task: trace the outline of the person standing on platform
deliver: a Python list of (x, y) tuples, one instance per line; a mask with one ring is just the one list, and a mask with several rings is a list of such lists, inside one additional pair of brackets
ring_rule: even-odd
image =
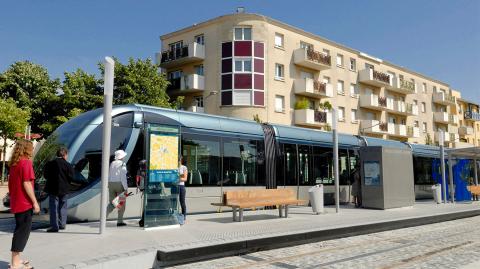
[(179, 197), (181, 208), (182, 214), (184, 218), (184, 222), (186, 219), (186, 215), (187, 211), (186, 206), (186, 200), (185, 202), (186, 197), (186, 193), (185, 182), (187, 181), (188, 177), (188, 168), (184, 165), (185, 163), (183, 157), (180, 157), (179, 162), (179, 170), (178, 168), (179, 176)]
[(49, 199), (50, 221), (51, 228), (46, 231), (48, 232), (57, 232), (66, 228), (67, 218), (67, 195), (70, 189), (70, 184), (74, 178), (74, 170), (70, 163), (67, 162), (68, 154), (68, 150), (64, 147), (62, 147), (57, 151), (55, 160), (48, 162), (44, 170), (44, 176), (46, 180), (45, 192), (49, 194)]
[[(127, 195), (128, 190), (127, 175), (127, 170), (126, 165), (123, 160), (128, 154), (123, 150), (118, 150), (114, 152), (115, 159), (110, 165), (108, 189), (109, 187), (109, 200), (110, 202), (107, 209), (107, 214), (111, 213), (115, 208), (112, 202), (117, 196), (123, 192)], [(123, 216), (125, 211), (126, 203), (118, 209), (117, 227), (126, 226), (126, 223), (123, 222)]]
[(353, 172), (353, 181), (351, 193), (354, 199), (355, 207), (357, 208), (361, 207), (362, 203), (361, 190), (361, 184), (360, 167), (359, 163), (357, 163)]
[(15, 229), (13, 235), (11, 249), (11, 261), (10, 268), (32, 268), (27, 261), (20, 260), (20, 254), (23, 252), (29, 237), (31, 230), (33, 213), (40, 213), (40, 208), (35, 196), (34, 189), (34, 184), (35, 176), (31, 159), (33, 152), (33, 145), (31, 141), (21, 140), (16, 142), (9, 165), (10, 169), (8, 185), (10, 197), (10, 208), (15, 217)]

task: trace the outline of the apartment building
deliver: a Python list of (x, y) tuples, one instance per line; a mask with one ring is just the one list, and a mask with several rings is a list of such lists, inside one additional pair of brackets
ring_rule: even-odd
[(184, 109), (191, 111), (253, 120), (254, 116), (265, 122), (329, 130), (332, 124), (332, 114), (328, 104), (338, 109), (338, 128), (340, 132), (425, 144), (438, 144), (442, 132), (447, 146), (464, 146), (468, 143), (480, 145), (476, 129), (472, 137), (471, 128), (465, 131), (463, 127), (473, 126), (472, 116), (467, 119), (463, 113), (474, 106), (462, 100), (460, 92), (451, 89), (448, 84), (321, 37), (265, 16), (245, 13), (238, 13), (219, 17), (161, 36), (161, 49), (157, 56), (157, 61), (171, 83), (167, 93), (173, 97), (180, 95), (185, 96)]

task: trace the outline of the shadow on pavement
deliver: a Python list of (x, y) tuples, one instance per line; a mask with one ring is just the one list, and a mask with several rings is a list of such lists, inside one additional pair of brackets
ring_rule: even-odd
[[(269, 215), (264, 214), (260, 215), (244, 215), (244, 222), (246, 221), (265, 220), (274, 219), (278, 219), (279, 217), (275, 215)], [(232, 217), (222, 217), (220, 218), (216, 218), (198, 219), (197, 221), (211, 222), (222, 223), (232, 223), (233, 221)], [(238, 219), (238, 214), (237, 217)]]

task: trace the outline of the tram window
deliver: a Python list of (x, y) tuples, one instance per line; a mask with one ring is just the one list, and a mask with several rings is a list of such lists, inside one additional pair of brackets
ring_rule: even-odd
[(340, 185), (349, 185), (350, 173), (348, 155), (347, 150), (343, 149), (339, 149), (339, 169)]
[(327, 148), (315, 146), (313, 146), (313, 170), (314, 184), (321, 184), (330, 185), (334, 184), (333, 169), (333, 151), (331, 148)]
[(284, 156), (285, 174), (284, 172), (285, 178), (285, 185), (288, 186), (297, 186), (298, 183), (297, 178), (297, 152), (296, 145), (294, 144), (283, 144), (284, 148)]
[(221, 186), (220, 177), (220, 145), (219, 138), (215, 137), (184, 133), (182, 136), (182, 154), (189, 171), (188, 179), (186, 183), (189, 186)]
[(299, 167), (299, 185), (314, 185), (314, 182), (311, 169), (313, 160), (312, 157), (311, 147), (307, 145), (298, 145)]
[(222, 182), (224, 186), (231, 186), (248, 185), (252, 186), (265, 184), (263, 176), (263, 182), (258, 182), (258, 161), (257, 140), (247, 140), (232, 138), (223, 138), (223, 165)]
[(433, 160), (435, 160), (431, 158), (419, 157), (415, 157), (414, 155), (413, 159), (414, 175), (414, 180), (415, 184), (420, 185), (431, 185), (435, 183), (432, 174), (432, 170)]

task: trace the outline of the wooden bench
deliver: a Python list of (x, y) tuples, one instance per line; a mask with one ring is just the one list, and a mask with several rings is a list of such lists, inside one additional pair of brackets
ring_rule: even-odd
[(467, 188), (473, 196), (476, 196), (480, 195), (480, 185), (469, 185), (471, 186), (467, 186)]
[[(293, 189), (258, 189), (254, 190), (245, 190), (225, 191), (223, 195), (223, 203), (210, 203), (214, 206), (221, 206), (232, 207), (233, 217), (233, 221), (237, 221), (237, 210), (239, 213), (238, 221), (243, 222), (243, 210), (246, 208), (252, 208), (270, 206), (277, 206), (279, 210), (279, 217), (288, 217), (288, 205), (302, 205), (307, 203), (308, 201), (295, 199), (297, 198)], [(282, 209), (284, 209), (285, 214), (283, 214)]]

